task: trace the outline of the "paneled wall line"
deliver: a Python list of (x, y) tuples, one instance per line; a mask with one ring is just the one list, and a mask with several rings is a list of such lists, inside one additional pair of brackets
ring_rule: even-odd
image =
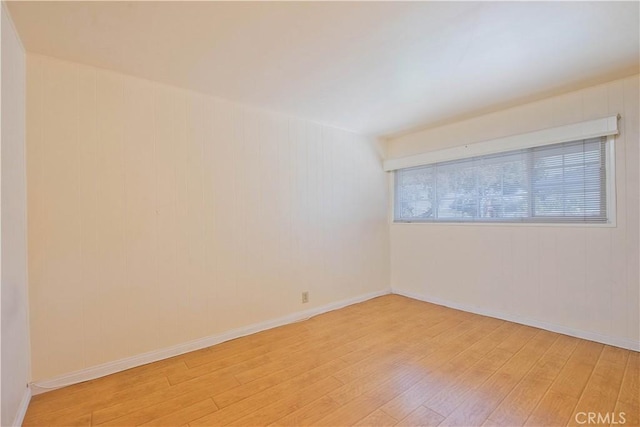
[[(622, 136), (625, 140), (624, 147), (627, 148), (627, 134), (628, 126), (626, 126), (626, 120), (620, 120), (622, 128)], [(626, 99), (630, 94), (625, 90), (622, 91), (622, 113), (626, 118), (626, 113), (625, 108), (627, 104)], [(629, 284), (629, 276), (628, 259), (625, 258), (624, 275), (625, 279), (625, 283)], [(630, 218), (631, 203), (626, 203), (625, 206), (626, 211), (625, 218)], [(630, 156), (624, 155), (625, 172), (628, 172), (630, 169), (628, 162), (628, 157)], [(625, 318), (630, 319), (629, 305), (625, 303)], [(626, 232), (624, 235), (624, 244), (627, 249), (629, 246), (629, 237)], [(624, 301), (628, 301), (628, 287), (624, 286)], [(625, 322), (625, 332), (627, 336), (630, 332), (628, 322)], [(638, 99), (638, 93), (633, 95)], [(636, 168), (640, 167), (636, 163)], [(635, 285), (640, 286), (640, 282)], [(638, 321), (640, 322), (640, 317), (638, 317)], [(640, 339), (640, 337), (636, 337), (636, 339)], [(637, 143), (637, 138), (635, 142)]]
[[(80, 131), (80, 125), (81, 121), (80, 112), (80, 88), (79, 90), (80, 81), (79, 76), (75, 76), (74, 87), (75, 91), (74, 95), (75, 101), (75, 109), (76, 115), (75, 119), (76, 123), (75, 136), (75, 144), (78, 148), (81, 144)], [(79, 258), (82, 266), (84, 257), (85, 247), (84, 249), (82, 236), (86, 225), (81, 217), (79, 224), (80, 233), (79, 250)], [(75, 160), (76, 167), (75, 174), (77, 183), (82, 183), (82, 176), (80, 166), (82, 155), (82, 150), (78, 149), (76, 153)], [(75, 209), (79, 212), (81, 208), (80, 203), (80, 187), (78, 184), (77, 191), (77, 196), (75, 202)], [(85, 348), (82, 348), (81, 354), (82, 366), (86, 367), (87, 354)], [(82, 336), (85, 338), (86, 334), (84, 318), (87, 315), (83, 311), (82, 316)], [(80, 270), (79, 277), (82, 282), (82, 273), (81, 266), (79, 266)]]
[[(154, 196), (153, 201), (154, 218), (153, 235), (153, 262), (154, 274), (152, 275), (154, 287), (160, 283), (160, 262), (159, 255), (160, 243), (159, 239), (160, 221), (159, 215), (160, 203), (160, 184), (159, 177), (160, 173), (159, 166), (158, 141), (159, 131), (158, 127), (159, 117), (159, 89), (157, 83), (152, 83), (153, 115), (152, 129), (153, 163), (154, 185), (153, 192)], [(158, 344), (160, 340), (160, 332), (162, 325), (159, 314), (155, 314), (155, 327), (154, 333)]]

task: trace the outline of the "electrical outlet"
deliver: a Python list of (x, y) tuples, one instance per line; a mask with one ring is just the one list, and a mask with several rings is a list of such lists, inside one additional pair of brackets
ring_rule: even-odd
[(302, 291), (302, 303), (308, 303), (309, 301), (309, 293), (308, 291), (304, 291), (303, 293)]

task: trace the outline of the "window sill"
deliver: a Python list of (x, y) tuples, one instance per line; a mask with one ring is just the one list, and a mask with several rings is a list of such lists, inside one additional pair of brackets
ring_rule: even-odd
[(591, 228), (615, 228), (618, 226), (613, 220), (605, 223), (546, 223), (524, 222), (477, 222), (455, 221), (429, 221), (401, 222), (391, 221), (389, 225), (398, 225), (402, 226), (411, 225), (442, 226), (462, 226), (471, 227), (475, 226), (486, 227), (553, 227), (551, 228), (563, 227), (576, 228), (574, 227)]

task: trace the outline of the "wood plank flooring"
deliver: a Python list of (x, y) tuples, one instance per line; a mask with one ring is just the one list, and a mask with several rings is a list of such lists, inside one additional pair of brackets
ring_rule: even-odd
[[(258, 426), (349, 426), (517, 426), (616, 425), (623, 411), (626, 426), (639, 426), (639, 353), (393, 295), (388, 295), (292, 324), (33, 397), (23, 425), (113, 425), (199, 426), (210, 425)], [(585, 424), (589, 411), (603, 414), (600, 423)]]

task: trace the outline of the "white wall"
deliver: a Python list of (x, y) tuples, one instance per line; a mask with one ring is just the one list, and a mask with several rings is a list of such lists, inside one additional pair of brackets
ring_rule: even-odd
[(27, 293), (27, 252), (26, 193), (25, 132), (25, 53), (9, 16), (2, 3), (1, 12), (1, 152), (0, 180), (1, 184), (1, 334), (1, 389), (2, 401), (0, 422), (2, 426), (12, 425), (27, 391), (26, 385), (29, 380), (29, 338)]
[(394, 290), (436, 301), (537, 324), (545, 323), (559, 330), (585, 332), (581, 335), (638, 349), (640, 319), (639, 272), (639, 114), (639, 77), (635, 76), (437, 128), (412, 133), (387, 142), (388, 158), (394, 158), (592, 119), (621, 113), (621, 132), (616, 141), (617, 227), (519, 226), (425, 224), (391, 224), (391, 283)]
[[(375, 142), (357, 135), (91, 67), (28, 54), (27, 75), (27, 122), (30, 289), (33, 377), (36, 381), (274, 318), (332, 302), (388, 288), (388, 238), (386, 181)], [(301, 291), (309, 289), (311, 302), (302, 306)]]

